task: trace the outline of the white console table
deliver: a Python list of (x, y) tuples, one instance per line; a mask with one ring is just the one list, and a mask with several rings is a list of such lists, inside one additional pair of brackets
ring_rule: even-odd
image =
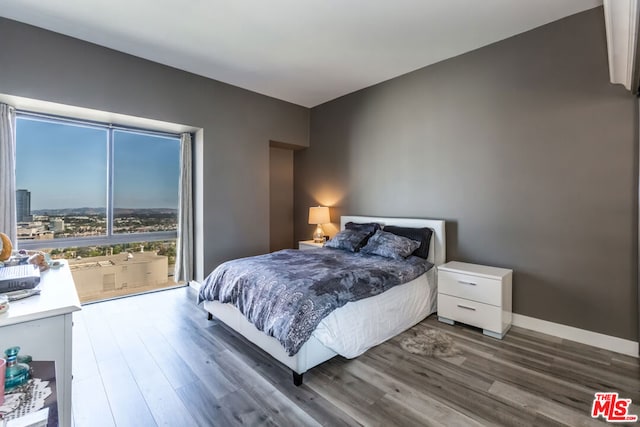
[(81, 309), (80, 303), (68, 264), (64, 262), (60, 269), (51, 269), (42, 273), (40, 282), (41, 294), (10, 303), (10, 310), (0, 315), (0, 353), (10, 346), (21, 346), (20, 354), (31, 355), (34, 360), (51, 360), (55, 362), (60, 427), (71, 427), (72, 375), (72, 313)]

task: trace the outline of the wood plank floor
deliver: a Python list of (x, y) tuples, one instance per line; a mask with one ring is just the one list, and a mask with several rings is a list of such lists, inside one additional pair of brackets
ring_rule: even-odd
[[(289, 370), (216, 321), (207, 321), (205, 312), (195, 305), (195, 292), (188, 287), (88, 305), (74, 315), (73, 417), (75, 427), (120, 426), (229, 426), (237, 425), (324, 426), (370, 425), (375, 426), (463, 426), (496, 425), (538, 426), (555, 425), (604, 425), (603, 421), (591, 419), (589, 415), (594, 393), (598, 391), (618, 391), (621, 397), (633, 399), (631, 413), (640, 414), (640, 371), (638, 359), (514, 327), (502, 341), (483, 336), (477, 329), (442, 324), (432, 316), (408, 331), (352, 360), (337, 357), (305, 374), (302, 387), (294, 387)], [(401, 349), (398, 342), (410, 333), (436, 328), (452, 336), (458, 355), (446, 358), (413, 355)]]

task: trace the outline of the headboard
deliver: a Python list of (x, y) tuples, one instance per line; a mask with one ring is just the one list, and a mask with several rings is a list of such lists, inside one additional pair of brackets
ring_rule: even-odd
[(363, 223), (374, 222), (383, 225), (391, 225), (403, 227), (423, 228), (428, 227), (434, 231), (431, 241), (428, 260), (436, 266), (446, 263), (446, 245), (445, 220), (402, 218), (372, 217), (366, 216), (341, 216), (340, 230), (343, 230), (347, 222)]

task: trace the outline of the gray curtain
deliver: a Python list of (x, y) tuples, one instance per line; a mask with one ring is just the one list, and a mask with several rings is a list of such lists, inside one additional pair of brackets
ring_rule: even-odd
[(17, 242), (16, 184), (15, 179), (16, 138), (16, 115), (15, 108), (4, 103), (0, 103), (0, 231), (8, 235), (15, 246)]
[(191, 134), (185, 132), (181, 137), (180, 162), (179, 203), (178, 225), (176, 257), (174, 276), (174, 281), (190, 281), (193, 277), (193, 213), (192, 180), (192, 143)]

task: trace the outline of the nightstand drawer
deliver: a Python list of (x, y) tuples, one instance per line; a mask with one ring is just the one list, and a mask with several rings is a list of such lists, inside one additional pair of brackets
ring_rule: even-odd
[(502, 285), (501, 281), (482, 277), (439, 270), (438, 273), (438, 288), (440, 293), (497, 306), (502, 306)]
[(455, 321), (467, 324), (498, 333), (503, 331), (502, 318), (502, 308), (494, 306), (447, 295), (439, 293), (438, 296), (438, 316), (444, 317), (450, 319), (455, 319)]

